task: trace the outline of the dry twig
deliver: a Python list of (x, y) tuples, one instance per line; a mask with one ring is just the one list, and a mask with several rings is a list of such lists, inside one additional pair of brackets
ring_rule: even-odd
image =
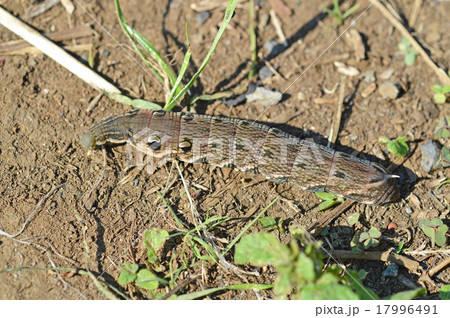
[(419, 262), (408, 258), (404, 256), (393, 253), (389, 251), (383, 252), (365, 252), (358, 254), (353, 253), (352, 251), (342, 250), (329, 251), (330, 255), (337, 259), (351, 259), (368, 260), (377, 261), (390, 262), (395, 263), (406, 268), (410, 271), (416, 273), (421, 269)]
[(284, 46), (287, 46), (287, 41), (283, 31), (281, 27), (281, 25), (278, 19), (274, 10), (270, 10), (270, 15), (273, 26), (274, 25), (277, 35)]
[(308, 228), (308, 232), (315, 230), (315, 232), (311, 235), (315, 236), (319, 235), (322, 229), (324, 228), (331, 222), (340, 215), (349, 209), (355, 202), (356, 201), (347, 200), (336, 208), (330, 213), (328, 213), (318, 221)]
[(450, 85), (450, 79), (446, 72), (435, 64), (422, 47), (416, 40), (409, 32), (405, 26), (396, 18), (394, 16), (383, 4), (378, 1), (370, 1), (389, 21), (404, 37), (406, 37), (415, 50), (417, 50), (422, 57), (423, 57), (425, 61), (436, 74), (443, 85)]
[(435, 266), (428, 271), (430, 277), (434, 276), (436, 274), (450, 264), (450, 258), (446, 258), (446, 259)]
[(329, 148), (331, 144), (335, 144), (338, 137), (339, 130), (341, 122), (343, 105), (344, 100), (345, 88), (345, 76), (341, 76), (341, 80), (339, 94), (338, 104), (336, 114), (336, 119), (330, 131), (330, 134), (328, 142), (328, 146)]

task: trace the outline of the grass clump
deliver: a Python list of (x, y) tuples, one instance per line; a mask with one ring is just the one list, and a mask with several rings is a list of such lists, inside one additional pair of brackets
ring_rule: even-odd
[(339, 5), (339, 0), (333, 0), (333, 9), (330, 9), (326, 7), (322, 6), (322, 7), (329, 15), (334, 17), (336, 21), (332, 24), (332, 28), (334, 26), (339, 26), (343, 25), (345, 20), (359, 8), (359, 4), (356, 4), (351, 7), (346, 11), (343, 13)]
[[(232, 17), (238, 0), (229, 0), (222, 23), (214, 40), (207, 54), (199, 68), (186, 85), (182, 84), (185, 74), (190, 62), (191, 54), (187, 28), (186, 25), (186, 45), (187, 49), (177, 77), (168, 64), (164, 60), (154, 46), (136, 30), (127, 23), (120, 7), (119, 0), (115, 0), (116, 10), (121, 27), (131, 42), (136, 52), (148, 67), (155, 77), (166, 90), (166, 99), (163, 109), (170, 110), (184, 98), (186, 98), (186, 104), (191, 105), (198, 99), (213, 99), (220, 98), (230, 95), (227, 92), (215, 94), (212, 96), (205, 95), (195, 96), (191, 96), (188, 91), (202, 72), (210, 60), (224, 32)], [(109, 94), (110, 97), (120, 102), (136, 107), (146, 109), (161, 109), (161, 105), (143, 100), (134, 100), (120, 94)]]

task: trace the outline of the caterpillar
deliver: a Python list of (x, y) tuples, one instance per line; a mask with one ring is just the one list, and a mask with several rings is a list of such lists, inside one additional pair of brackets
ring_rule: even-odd
[(122, 114), (109, 117), (95, 124), (82, 136), (81, 144), (88, 149), (108, 144), (118, 144), (128, 142), (141, 151), (152, 157), (175, 159), (190, 163), (207, 163), (221, 167), (234, 166), (241, 171), (259, 173), (274, 182), (289, 182), (311, 192), (326, 191), (361, 203), (378, 205), (397, 201), (400, 196), (396, 178), (380, 165), (288, 134), (278, 129), (266, 125), (245, 120), (214, 116), (156, 110), (143, 110), (137, 109)]

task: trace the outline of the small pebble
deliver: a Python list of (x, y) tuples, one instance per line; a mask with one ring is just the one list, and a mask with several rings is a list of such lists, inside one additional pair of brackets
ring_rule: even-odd
[(410, 201), (418, 208), (422, 207), (421, 206), (421, 202), (420, 200), (416, 195), (412, 194), (411, 195), (409, 198)]
[(368, 83), (374, 83), (376, 81), (375, 72), (373, 71), (367, 71), (362, 74), (364, 78), (364, 81)]
[(257, 85), (254, 83), (250, 83), (250, 84), (246, 93), (223, 100), (223, 102), (226, 106), (231, 107), (235, 106), (239, 104), (244, 103), (246, 99), (246, 95), (253, 93), (256, 89)]
[(297, 99), (300, 101), (302, 101), (306, 100), (305, 94), (302, 92), (298, 92), (297, 95)]
[(198, 13), (197, 14), (195, 18), (196, 18), (197, 23), (202, 24), (207, 21), (210, 17), (211, 15), (209, 11), (203, 11)]
[(106, 50), (102, 49), (104, 50), (101, 50), (101, 54), (105, 59), (109, 57), (110, 55), (110, 51)]
[(269, 55), (276, 55), (280, 53), (285, 49), (283, 45), (275, 41), (269, 40), (264, 45), (265, 50), (266, 50)]
[(134, 186), (138, 186), (139, 185), (139, 181), (140, 180), (136, 179), (134, 181)]
[(347, 76), (355, 76), (361, 73), (360, 72), (356, 67), (351, 66), (347, 66), (346, 64), (336, 61), (335, 60), (334, 64), (338, 72)]
[(413, 211), (411, 207), (406, 207), (405, 210), (405, 212), (409, 215), (413, 213)]
[(376, 89), (376, 84), (374, 83), (370, 83), (366, 88), (362, 90), (361, 95), (364, 99), (365, 98), (372, 94)]
[(382, 276), (387, 277), (396, 277), (398, 276), (398, 272), (399, 268), (397, 264), (393, 263), (389, 265), (388, 265), (386, 269), (382, 272)]
[(396, 230), (397, 228), (397, 224), (393, 222), (390, 222), (387, 228), (389, 230)]
[(277, 104), (281, 99), (282, 97), (282, 93), (278, 91), (274, 91), (263, 87), (257, 87), (255, 91), (256, 92), (251, 93), (246, 96), (247, 102), (255, 102), (263, 106), (269, 106)]
[(399, 96), (400, 92), (400, 86), (396, 83), (390, 82), (386, 82), (382, 84), (381, 84), (378, 90), (381, 96), (385, 99), (390, 99), (394, 100), (395, 99)]
[(427, 173), (429, 173), (433, 168), (433, 167), (439, 159), (441, 148), (440, 144), (430, 139), (424, 144), (420, 146), (420, 147), (422, 154), (421, 166), (423, 170)]
[(394, 69), (392, 68), (388, 68), (379, 75), (379, 78), (384, 80), (388, 80), (394, 73)]
[(264, 80), (265, 79), (273, 76), (275, 74), (266, 66), (264, 66), (259, 70), (258, 75), (258, 76), (260, 80)]

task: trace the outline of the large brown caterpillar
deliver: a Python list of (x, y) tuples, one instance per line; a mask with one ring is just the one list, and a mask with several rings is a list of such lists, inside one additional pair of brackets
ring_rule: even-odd
[(396, 180), (397, 176), (389, 174), (382, 166), (287, 134), (278, 129), (244, 120), (213, 116), (149, 110), (134, 110), (123, 114), (109, 117), (92, 126), (82, 137), (81, 142), (86, 148), (92, 148), (109, 143), (117, 144), (127, 142), (151, 156), (161, 158), (174, 158), (191, 163), (204, 162), (222, 167), (232, 165), (243, 171), (249, 171), (261, 174), (271, 181), (294, 183), (304, 190), (313, 191), (327, 191), (349, 199), (368, 204), (379, 204), (393, 202), (399, 200), (399, 192)]

